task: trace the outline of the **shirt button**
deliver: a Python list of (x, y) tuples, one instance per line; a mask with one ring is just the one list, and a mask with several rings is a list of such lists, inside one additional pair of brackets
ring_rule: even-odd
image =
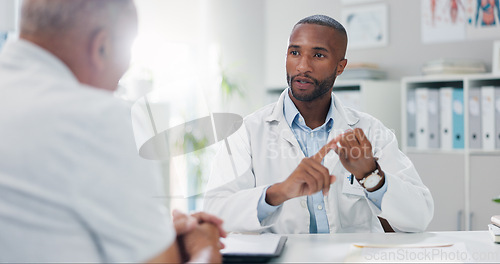
[(314, 133), (310, 133), (311, 138), (313, 138), (314, 137)]
[(323, 209), (322, 205), (319, 205), (317, 206), (318, 210), (322, 210)]

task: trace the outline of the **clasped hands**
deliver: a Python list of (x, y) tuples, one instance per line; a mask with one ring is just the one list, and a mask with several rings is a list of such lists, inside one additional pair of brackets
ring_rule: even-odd
[(331, 184), (335, 182), (336, 178), (334, 175), (330, 175), (328, 169), (321, 164), (324, 157), (332, 150), (334, 150), (345, 169), (352, 173), (358, 181), (376, 169), (376, 166), (372, 152), (372, 146), (362, 129), (356, 128), (353, 130), (349, 130), (333, 139), (321, 148), (315, 155), (303, 159), (297, 167), (285, 181), (275, 184), (268, 188), (266, 192), (266, 202), (271, 205), (279, 205), (290, 199), (306, 195), (311, 195), (321, 190), (325, 196), (328, 194)]
[(172, 212), (174, 227), (177, 234), (177, 238), (182, 256), (182, 262), (221, 263), (222, 259), (219, 250), (225, 247), (220, 241), (220, 237), (226, 237), (227, 235), (222, 226), (223, 221), (215, 216), (202, 212), (195, 213), (190, 215), (185, 214), (175, 210)]

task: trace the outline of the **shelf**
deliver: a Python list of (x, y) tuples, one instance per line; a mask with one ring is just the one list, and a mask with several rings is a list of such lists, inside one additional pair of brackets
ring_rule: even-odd
[(452, 150), (432, 149), (425, 149), (407, 148), (405, 152), (407, 153), (414, 154), (445, 154), (464, 155), (468, 153), (469, 155), (478, 156), (495, 156), (500, 155), (500, 150), (491, 150), (471, 149), (467, 150), (463, 149)]
[[(435, 214), (440, 218), (434, 219), (431, 225), (436, 229), (448, 229), (451, 222), (461, 230), (477, 230), (483, 228), (488, 222), (492, 211), (498, 209), (492, 209), (489, 204), (483, 204), (486, 200), (490, 201), (492, 196), (497, 195), (500, 184), (500, 178), (493, 175), (500, 162), (500, 149), (488, 150), (477, 148), (470, 149), (471, 135), (476, 135), (477, 118), (471, 121), (471, 109), (483, 110), (475, 104), (471, 105), (470, 101), (477, 93), (476, 88), (487, 86), (500, 86), (500, 75), (486, 74), (464, 74), (462, 75), (437, 75), (406, 77), (402, 79), (401, 85), (402, 93), (401, 101), (402, 121), (402, 147), (405, 153), (411, 157), (425, 184), (432, 192), (435, 204)], [(440, 141), (439, 146), (423, 144), (420, 148), (415, 148), (415, 131), (422, 131), (409, 126), (415, 124), (417, 116), (411, 115), (411, 123), (408, 122), (408, 109), (414, 109), (416, 103), (412, 101), (413, 105), (407, 103), (409, 92), (418, 88), (429, 88), (428, 92), (443, 87), (451, 87), (460, 89), (463, 96), (462, 109), (459, 113), (463, 113), (463, 149), (441, 149), (438, 147), (444, 145)], [(427, 130), (435, 127), (435, 123), (431, 123), (424, 117), (422, 122), (428, 122)], [(448, 183), (454, 183), (454, 191), (446, 191)], [(433, 121), (436, 115), (436, 111), (432, 110)], [(411, 134), (411, 147), (407, 146)], [(435, 148), (423, 149), (422, 146), (429, 146)], [(437, 112), (438, 116), (441, 120), (441, 112)], [(481, 120), (480, 125), (485, 121)]]
[(475, 80), (500, 79), (500, 75), (496, 75), (489, 73), (484, 73), (480, 74), (451, 74), (416, 76), (407, 77), (403, 78), (403, 82), (438, 82), (459, 81), (463, 81), (466, 79), (471, 80)]
[(411, 148), (407, 148), (406, 151), (406, 153), (417, 154), (448, 154), (463, 155), (466, 153), (464, 149), (447, 150), (437, 149), (421, 149)]
[(470, 149), (469, 151), (470, 155), (475, 156), (495, 156), (500, 155), (500, 150), (484, 150), (474, 149)]

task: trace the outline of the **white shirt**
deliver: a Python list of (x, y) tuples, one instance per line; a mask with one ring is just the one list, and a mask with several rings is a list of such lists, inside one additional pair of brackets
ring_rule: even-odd
[[(293, 171), (305, 156), (283, 114), (283, 106), (286, 89), (276, 104), (269, 105), (246, 117), (240, 129), (228, 138), (231, 155), (223, 145), (215, 159), (205, 198), (205, 210), (222, 218), (228, 231), (248, 232), (309, 233), (310, 218), (307, 206), (307, 196), (294, 198), (285, 202), (274, 212), (260, 222), (258, 216), (258, 204), (264, 188), (275, 183), (284, 181)], [(367, 194), (356, 180), (352, 186), (349, 180), (351, 174), (342, 165), (336, 153), (332, 151), (324, 158), (323, 164), (337, 179), (324, 199), (325, 207), (330, 233), (353, 232), (384, 232), (377, 216), (387, 219), (395, 231), (410, 232), (423, 232), (432, 219), (434, 207), (433, 200), (428, 188), (424, 185), (410, 160), (399, 150), (395, 135), (378, 120), (367, 114), (348, 108), (343, 107), (339, 99), (332, 93), (334, 105), (333, 117), (334, 123), (327, 142), (348, 129), (361, 128), (370, 140), (374, 157), (379, 158), (378, 162), (385, 174), (387, 189), (383, 197), (380, 208), (367, 198)], [(236, 173), (230, 163), (234, 162)]]
[(69, 69), (56, 57), (30, 42), (20, 40), (14, 43), (8, 43), (0, 55), (0, 137), (2, 141), (0, 155), (0, 262), (142, 262), (154, 257), (167, 248), (175, 240), (175, 232), (165, 209), (161, 204), (161, 185), (158, 165), (140, 158), (135, 147), (129, 107), (109, 92), (80, 84)]

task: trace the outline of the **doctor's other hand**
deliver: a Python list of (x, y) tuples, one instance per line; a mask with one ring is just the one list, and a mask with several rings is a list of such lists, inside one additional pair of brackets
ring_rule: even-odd
[(321, 190), (322, 190), (324, 195), (327, 195), (330, 189), (330, 185), (336, 180), (335, 176), (329, 174), (329, 172), (327, 168), (321, 164), (323, 159), (333, 147), (335, 143), (333, 140), (324, 146), (314, 155), (310, 157), (302, 159), (301, 163), (297, 167), (285, 181), (275, 184), (269, 187), (266, 192), (266, 202), (271, 205), (275, 206), (281, 204), (287, 200), (306, 195), (311, 195)]
[[(344, 168), (353, 174), (357, 180), (361, 180), (367, 175), (374, 171), (377, 167), (373, 156), (371, 144), (361, 128), (356, 128), (353, 130), (349, 130), (333, 139), (334, 143), (333, 149), (339, 156), (339, 158)], [(336, 144), (340, 144), (340, 146)]]

